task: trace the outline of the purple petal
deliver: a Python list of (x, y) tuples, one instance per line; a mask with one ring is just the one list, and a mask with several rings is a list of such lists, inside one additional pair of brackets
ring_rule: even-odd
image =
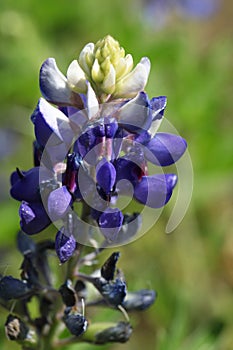
[(138, 135), (135, 135), (134, 140), (139, 143), (143, 144), (143, 145), (148, 143), (151, 139), (151, 135), (146, 131)]
[(169, 200), (172, 194), (173, 188), (175, 187), (177, 180), (177, 176), (174, 174), (156, 174), (158, 175), (147, 176), (143, 176), (141, 181), (135, 186), (134, 194), (134, 198), (141, 203), (146, 205), (152, 208), (160, 208), (164, 206)]
[(174, 134), (164, 133), (157, 133), (147, 144), (144, 149), (145, 156), (148, 160), (154, 164), (162, 166), (167, 166), (172, 164), (176, 162), (183, 154), (187, 148), (187, 144), (185, 140), (181, 137)]
[(0, 298), (4, 299), (5, 300), (17, 299), (24, 298), (29, 295), (30, 291), (28, 284), (21, 280), (14, 278), (11, 276), (5, 276), (1, 278), (0, 283)]
[(49, 194), (48, 201), (48, 211), (51, 221), (56, 221), (63, 218), (68, 212), (69, 211), (72, 198), (71, 195), (67, 189), (65, 185), (53, 191)]
[(122, 225), (124, 217), (122, 213), (119, 209), (115, 208), (107, 208), (101, 215), (99, 219), (99, 225), (100, 229), (107, 241), (112, 242), (116, 241), (117, 235)]
[(42, 65), (40, 71), (40, 87), (42, 94), (45, 98), (47, 100), (55, 104), (70, 104), (71, 94), (67, 81), (66, 77), (61, 73), (57, 66), (54, 58), (48, 58)]
[(66, 231), (64, 227), (61, 227), (63, 228), (59, 231), (58, 232), (55, 239), (55, 249), (58, 257), (61, 263), (67, 262), (66, 261), (70, 258), (71, 258), (76, 248), (76, 242), (74, 236)]
[(148, 308), (154, 303), (157, 296), (156, 292), (153, 290), (142, 289), (135, 292), (128, 292), (125, 299), (122, 304), (126, 311), (142, 311)]
[(150, 100), (150, 106), (152, 110), (152, 118), (153, 122), (155, 119), (160, 119), (163, 117), (165, 108), (166, 108), (167, 100), (166, 96), (158, 96), (160, 97), (155, 97)]
[(40, 146), (44, 146), (44, 148), (49, 140), (49, 145), (56, 145), (60, 143), (64, 142), (70, 146), (73, 136), (73, 132), (69, 124), (69, 119), (58, 109), (49, 104), (47, 101), (40, 97), (40, 99), (37, 106), (31, 117), (32, 122), (34, 123), (35, 131), (35, 135), (38, 142)]
[(144, 167), (145, 163), (143, 158), (143, 161), (138, 153), (138, 159), (137, 157), (130, 159), (130, 154), (129, 157), (121, 157), (117, 159), (115, 163), (116, 173), (117, 174), (116, 178), (116, 182), (120, 181), (121, 180), (127, 180), (131, 182), (134, 187), (145, 173), (144, 171)]
[(118, 124), (114, 118), (105, 118), (105, 122), (104, 120), (105, 126), (105, 136), (108, 138), (113, 138), (115, 135), (118, 129)]
[(111, 162), (109, 162), (104, 158), (97, 164), (96, 169), (96, 179), (99, 186), (103, 189), (106, 194), (109, 194), (111, 191), (115, 183), (116, 177), (116, 172), (115, 168)]
[(136, 133), (146, 131), (150, 126), (152, 121), (152, 117), (151, 110), (149, 107), (149, 102), (147, 94), (145, 92), (141, 92), (133, 99), (132, 99), (122, 107), (119, 109), (118, 120), (119, 124), (124, 128), (130, 132)]
[(51, 221), (46, 212), (42, 203), (41, 202), (37, 203), (28, 203), (23, 201), (19, 209), (19, 214), (21, 219), (20, 224), (21, 227), (24, 232), (28, 234), (35, 234), (41, 231), (50, 225)]
[(97, 126), (99, 127), (93, 127), (89, 128), (86, 132), (82, 134), (74, 144), (74, 151), (78, 153), (84, 158), (86, 162), (93, 165), (96, 164), (97, 159), (97, 155), (101, 148), (100, 144), (102, 140), (102, 130), (101, 126)]
[(21, 176), (19, 171), (16, 171), (12, 173), (11, 177), (11, 181), (13, 185), (10, 191), (11, 196), (15, 199), (19, 201), (35, 202), (39, 202), (40, 200), (39, 181), (40, 171), (40, 167), (35, 167), (25, 172), (21, 172), (22, 176)]

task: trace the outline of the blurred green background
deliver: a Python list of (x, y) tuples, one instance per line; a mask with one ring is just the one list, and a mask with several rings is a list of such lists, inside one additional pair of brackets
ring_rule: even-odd
[[(148, 56), (153, 64), (147, 89), (150, 96), (167, 95), (168, 103), (165, 116), (188, 142), (194, 170), (194, 185), (192, 201), (187, 214), (177, 229), (169, 235), (164, 233), (171, 206), (167, 207), (155, 227), (138, 241), (121, 248), (122, 258), (119, 264), (126, 275), (129, 289), (154, 288), (158, 293), (158, 300), (147, 312), (131, 315), (134, 332), (129, 342), (122, 345), (111, 345), (98, 349), (157, 350), (233, 350), (233, 252), (232, 197), (233, 193), (232, 178), (233, 163), (232, 122), (232, 62), (233, 50), (232, 41), (233, 33), (232, 24), (233, 4), (230, 0), (220, 1), (219, 9), (211, 17), (198, 19), (172, 14), (163, 26), (156, 26), (156, 17), (152, 20), (145, 17), (145, 2), (137, 0), (95, 0), (42, 0), (38, 1), (26, 0), (1, 0), (0, 7), (0, 127), (0, 156), (1, 160), (0, 175), (0, 273), (19, 274), (20, 256), (15, 247), (15, 235), (18, 229), (17, 203), (9, 197), (9, 175), (16, 166), (26, 170), (32, 166), (32, 152), (33, 130), (29, 119), (39, 97), (38, 74), (41, 63), (48, 57), (55, 57), (60, 68), (65, 73), (70, 62), (75, 58), (86, 43), (95, 42), (107, 34), (116, 38), (128, 53), (132, 53), (136, 64), (142, 56)], [(5, 311), (0, 309), (0, 349), (20, 349), (20, 347), (7, 341), (4, 334)], [(95, 347), (87, 345), (78, 346), (68, 348), (89, 350)]]

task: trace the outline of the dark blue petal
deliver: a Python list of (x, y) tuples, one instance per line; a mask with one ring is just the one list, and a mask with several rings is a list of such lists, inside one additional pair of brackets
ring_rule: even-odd
[(55, 249), (58, 257), (61, 263), (65, 263), (67, 260), (71, 258), (76, 248), (76, 243), (75, 239), (73, 235), (68, 233), (66, 229), (63, 227), (57, 234), (55, 240)]
[(142, 311), (150, 307), (154, 302), (157, 296), (155, 290), (150, 290), (145, 289), (135, 292), (128, 292), (122, 304), (126, 311)]
[(118, 129), (118, 125), (117, 121), (113, 118), (108, 118), (106, 117), (104, 122), (105, 124), (105, 136), (108, 138), (113, 138), (115, 135)]
[(67, 280), (65, 283), (60, 286), (59, 291), (59, 292), (61, 295), (63, 303), (68, 307), (72, 307), (76, 304), (77, 300), (77, 296), (76, 296), (74, 288), (73, 289), (71, 280)]
[(101, 268), (101, 275), (105, 280), (109, 281), (114, 279), (114, 275), (116, 270), (116, 265), (119, 259), (120, 255), (120, 253), (119, 252), (115, 252), (111, 254), (111, 255), (105, 262)]
[(127, 291), (125, 282), (118, 278), (113, 282), (107, 283), (102, 285), (101, 291), (100, 291), (102, 295), (108, 303), (114, 306), (118, 306), (118, 305), (122, 304), (123, 301), (126, 295)]
[(135, 141), (140, 143), (143, 144), (143, 145), (148, 143), (151, 139), (151, 135), (146, 131), (138, 135), (135, 135), (134, 141), (135, 139)]
[(151, 108), (149, 108), (149, 102), (147, 94), (145, 92), (141, 92), (133, 99), (132, 99), (119, 110), (118, 115), (118, 122), (120, 126), (133, 133), (139, 133), (148, 130), (150, 126), (152, 121), (152, 117)]
[(37, 106), (31, 117), (32, 122), (34, 123), (35, 131), (35, 135), (39, 145), (45, 147), (45, 146), (49, 140), (49, 146), (53, 145), (53, 146), (63, 142), (70, 146), (73, 136), (73, 132), (69, 124), (69, 119), (58, 109), (49, 104), (47, 101), (42, 98), (40, 98)]
[(56, 221), (63, 218), (68, 212), (70, 208), (71, 200), (72, 202), (72, 197), (68, 190), (67, 190), (66, 186), (63, 186), (53, 191), (49, 194), (48, 201), (48, 213), (50, 217), (51, 221)]
[(46, 228), (46, 227), (50, 225), (51, 221), (47, 214), (46, 209), (45, 211), (43, 204), (40, 202), (36, 203), (28, 203), (23, 201), (21, 204), (19, 211), (20, 219), (21, 217), (20, 225), (23, 231), (28, 234), (34, 234), (39, 232)]
[(117, 235), (122, 225), (123, 221), (124, 218), (122, 213), (119, 209), (115, 208), (108, 208), (103, 212), (99, 218), (99, 226), (102, 233), (106, 239), (106, 240), (110, 242), (114, 242), (117, 238)]
[(123, 322), (121, 321), (116, 324), (101, 331), (98, 331), (95, 335), (95, 344), (104, 344), (116, 342), (119, 343), (126, 343), (129, 339), (132, 333), (132, 326), (127, 322)]
[(158, 96), (160, 97), (155, 97), (150, 100), (150, 106), (152, 110), (152, 118), (153, 122), (155, 119), (160, 119), (163, 117), (165, 108), (166, 108), (167, 100), (166, 96)]
[(20, 231), (19, 231), (17, 235), (17, 245), (19, 250), (22, 254), (26, 256), (27, 255), (31, 255), (35, 254), (36, 250), (36, 245), (34, 241), (27, 235), (24, 232)]
[(159, 208), (164, 206), (169, 200), (172, 194), (173, 188), (175, 187), (177, 180), (177, 176), (174, 174), (156, 174), (158, 175), (147, 176), (143, 176), (141, 181), (135, 186), (134, 194), (134, 198), (138, 200), (139, 202), (144, 204), (152, 208)]
[(97, 164), (96, 169), (96, 179), (99, 186), (103, 189), (106, 194), (109, 194), (111, 191), (115, 183), (116, 177), (116, 172), (115, 168), (111, 162), (109, 162), (104, 158)]
[[(142, 164), (141, 162), (141, 158), (140, 157), (131, 159), (127, 159), (131, 157), (124, 156), (126, 157), (121, 157), (117, 159), (115, 163), (116, 173), (116, 183), (121, 180), (126, 180), (130, 181), (133, 186), (135, 186), (141, 178), (144, 174), (145, 176), (144, 169), (144, 159)], [(126, 182), (123, 186), (127, 186)], [(127, 191), (127, 188), (124, 189)], [(123, 190), (122, 185), (121, 188)]]
[(157, 133), (145, 146), (144, 150), (145, 156), (148, 160), (154, 164), (162, 166), (167, 166), (172, 164), (176, 162), (183, 154), (187, 148), (187, 144), (185, 140), (181, 137), (174, 134), (164, 133)]
[(102, 140), (102, 134), (101, 127), (97, 127), (93, 128), (94, 127), (87, 129), (78, 139), (74, 144), (74, 151), (80, 154), (85, 160), (86, 161), (91, 164), (95, 164), (96, 163), (99, 149), (101, 146), (100, 144)]
[(29, 296), (30, 290), (27, 284), (27, 283), (24, 282), (11, 276), (4, 276), (0, 281), (0, 298), (4, 299), (5, 300), (18, 299)]
[(20, 201), (24, 200), (28, 202), (35, 201), (40, 201), (39, 180), (40, 171), (40, 167), (36, 167), (26, 171), (20, 173), (24, 176), (20, 176), (19, 171), (15, 171), (11, 176), (11, 182), (13, 185), (10, 191), (11, 196), (15, 199)]
[(75, 312), (76, 313), (69, 312), (71, 313), (65, 313), (64, 317), (63, 315), (63, 320), (70, 333), (78, 337), (79, 336), (84, 333), (87, 329), (88, 323), (84, 316), (79, 313)]

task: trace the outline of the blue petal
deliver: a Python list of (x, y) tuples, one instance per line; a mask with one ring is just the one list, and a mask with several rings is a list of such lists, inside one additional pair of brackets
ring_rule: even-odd
[(176, 162), (183, 154), (187, 148), (187, 144), (185, 140), (181, 137), (174, 134), (164, 133), (157, 133), (145, 146), (144, 150), (145, 156), (148, 160), (154, 164), (162, 166), (167, 166), (172, 164)]
[(104, 298), (110, 305), (116, 306), (121, 305), (127, 294), (127, 292), (126, 283), (120, 279), (118, 278), (114, 281), (115, 282), (103, 284), (102, 288), (100, 289), (99, 290), (102, 295)]
[(122, 304), (126, 311), (142, 311), (150, 307), (155, 301), (157, 295), (155, 291), (151, 290), (150, 290), (145, 289), (134, 292), (128, 292)]
[(29, 295), (30, 291), (29, 287), (28, 287), (27, 283), (24, 282), (11, 276), (4, 276), (0, 281), (0, 298), (7, 300), (24, 298)]
[(152, 118), (153, 122), (155, 119), (160, 119), (163, 117), (165, 108), (166, 108), (167, 100), (166, 96), (158, 96), (160, 97), (155, 97), (150, 100), (150, 106), (152, 110)]
[(68, 85), (66, 77), (61, 73), (57, 66), (54, 58), (48, 58), (42, 65), (40, 71), (40, 88), (43, 96), (49, 101), (55, 104), (70, 104), (71, 96), (71, 92)]
[(40, 167), (35, 167), (27, 171), (23, 172), (22, 173), (22, 177), (20, 176), (19, 171), (15, 171), (11, 176), (11, 180), (13, 184), (10, 193), (13, 198), (19, 201), (35, 202), (39, 202), (41, 197), (40, 198), (39, 182), (41, 174), (41, 170), (42, 171)]
[(116, 177), (116, 172), (115, 168), (111, 162), (109, 162), (104, 158), (97, 164), (96, 169), (96, 179), (99, 186), (103, 189), (106, 194), (109, 194), (111, 191), (115, 183)]
[(63, 320), (67, 328), (70, 332), (72, 334), (78, 337), (84, 333), (87, 329), (88, 325), (88, 323), (84, 316), (78, 312), (74, 313), (73, 314), (71, 310), (71, 313), (67, 314), (64, 315)]
[(139, 133), (148, 130), (150, 126), (152, 121), (152, 117), (151, 108), (149, 108), (149, 102), (147, 94), (145, 92), (141, 92), (133, 99), (132, 99), (122, 107), (119, 109), (118, 116), (118, 121), (120, 126), (121, 126), (130, 132)]
[(105, 124), (105, 136), (108, 138), (113, 138), (115, 135), (118, 129), (118, 124), (114, 118), (105, 118), (104, 122)]
[(117, 235), (122, 225), (124, 217), (122, 213), (119, 209), (115, 208), (108, 208), (103, 212), (99, 218), (99, 225), (100, 229), (107, 241), (112, 242), (116, 241)]
[(73, 132), (69, 124), (69, 119), (58, 109), (49, 104), (47, 101), (41, 98), (38, 103), (37, 107), (31, 117), (32, 122), (34, 123), (35, 131), (35, 135), (39, 145), (45, 147), (48, 141), (50, 146), (53, 145), (53, 146), (63, 142), (70, 146), (73, 138)]
[(164, 206), (169, 200), (172, 194), (173, 188), (175, 187), (177, 180), (177, 176), (174, 174), (156, 174), (158, 175), (147, 176), (143, 176), (141, 181), (135, 186), (134, 194), (134, 198), (141, 203), (146, 205), (152, 208), (160, 208)]
[(141, 178), (144, 174), (145, 176), (144, 169), (145, 161), (141, 157), (139, 153), (137, 153), (134, 157), (130, 157), (130, 154), (124, 157), (122, 157), (118, 158), (115, 162), (116, 174), (117, 174), (116, 178), (116, 182), (120, 181), (121, 180), (126, 180), (130, 181), (133, 186), (135, 186)]
[(103, 138), (99, 135), (102, 135), (102, 130), (101, 126), (97, 126), (99, 127), (92, 127), (82, 134), (74, 144), (74, 151), (79, 153), (83, 157), (85, 161), (92, 165), (96, 164), (97, 160), (98, 152), (100, 148), (96, 145), (102, 146), (100, 144)]
[(41, 231), (50, 225), (51, 221), (46, 212), (42, 203), (41, 202), (37, 203), (28, 203), (23, 201), (21, 205), (19, 210), (19, 214), (21, 219), (20, 224), (21, 228), (25, 233), (30, 234), (35, 234)]
[(64, 227), (61, 227), (63, 228), (59, 231), (58, 232), (55, 239), (55, 249), (58, 257), (61, 263), (67, 262), (66, 261), (70, 258), (71, 258), (76, 248), (76, 242), (74, 236), (66, 231)]
[(51, 221), (56, 221), (63, 218), (68, 212), (70, 210), (70, 206), (72, 199), (71, 195), (67, 189), (65, 185), (53, 191), (49, 194), (48, 201), (48, 211)]

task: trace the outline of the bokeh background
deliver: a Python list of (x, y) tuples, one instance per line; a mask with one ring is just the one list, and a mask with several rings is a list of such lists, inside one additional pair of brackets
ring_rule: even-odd
[[(75, 58), (86, 43), (95, 42), (107, 34), (116, 38), (137, 63), (142, 56), (148, 56), (153, 64), (147, 89), (150, 96), (167, 95), (168, 103), (165, 116), (188, 142), (194, 170), (194, 186), (191, 204), (183, 221), (173, 233), (165, 235), (165, 229), (171, 208), (170, 203), (154, 227), (140, 239), (131, 244), (121, 248), (122, 257), (119, 264), (126, 276), (129, 289), (154, 288), (158, 293), (158, 300), (148, 311), (131, 315), (134, 332), (129, 342), (122, 345), (108, 345), (97, 349), (154, 350), (233, 350), (233, 252), (232, 197), (233, 193), (232, 178), (233, 162), (232, 121), (232, 81), (233, 31), (232, 27), (233, 3), (229, 0), (215, 1), (214, 8), (200, 9), (195, 8), (201, 1), (192, 1), (194, 8), (185, 7), (185, 1), (101, 0), (36, 0), (0, 0), (0, 154), (0, 273), (19, 275), (20, 256), (15, 247), (15, 235), (19, 227), (18, 204), (9, 197), (9, 175), (17, 166), (26, 170), (32, 166), (32, 152), (33, 130), (29, 119), (40, 95), (38, 84), (38, 74), (41, 63), (48, 57), (55, 57), (60, 68), (65, 72), (70, 62)], [(0, 308), (0, 348), (16, 350), (21, 347), (5, 340), (4, 327), (6, 312)], [(66, 349), (92, 350), (95, 346), (87, 345), (76, 345)], [(100, 317), (118, 319), (122, 316), (104, 311)]]

